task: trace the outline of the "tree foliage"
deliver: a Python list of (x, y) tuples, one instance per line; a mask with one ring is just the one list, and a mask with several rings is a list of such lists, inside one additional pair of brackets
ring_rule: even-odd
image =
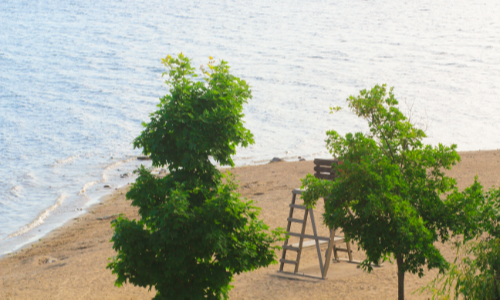
[[(422, 276), (425, 266), (444, 272), (449, 264), (434, 245), (437, 240), (447, 241), (451, 235), (464, 234), (466, 240), (478, 234), (482, 217), (481, 205), (484, 199), (481, 195), (482, 187), (477, 181), (467, 190), (459, 192), (454, 179), (446, 176), (444, 172), (460, 161), (455, 145), (447, 146), (440, 144), (434, 147), (423, 143), (425, 132), (409, 122), (408, 118), (397, 108), (398, 102), (394, 96), (392, 88), (387, 90), (386, 85), (377, 85), (370, 90), (362, 90), (359, 96), (350, 96), (347, 100), (348, 106), (357, 116), (365, 119), (369, 126), (369, 133), (348, 133), (343, 137), (333, 130), (327, 132), (327, 147), (332, 155), (343, 163), (334, 166), (338, 176), (335, 181), (319, 180), (310, 175), (303, 179), (303, 185), (308, 188), (303, 197), (308, 206), (314, 206), (321, 195), (326, 198), (324, 220), (329, 227), (342, 228), (347, 240), (354, 241), (366, 252), (367, 258), (361, 266), (371, 272), (371, 262), (376, 263), (381, 259), (388, 260), (394, 258), (398, 267), (398, 298), (404, 299), (404, 274), (408, 272)], [(332, 113), (340, 109), (332, 108)]]
[(243, 105), (252, 95), (247, 83), (229, 73), (229, 67), (224, 60), (215, 65), (211, 57), (207, 70), (202, 69), (204, 79), (198, 80), (188, 58), (181, 54), (176, 57), (167, 56), (162, 62), (169, 70), (165, 74), (170, 78), (165, 82), (171, 86), (170, 93), (160, 99), (159, 109), (152, 114), (141, 135), (134, 140), (134, 147), (143, 149), (143, 153), (151, 157), (153, 166), (167, 166), (170, 172), (165, 178), (159, 178), (142, 166), (138, 171), (139, 176), (127, 194), (133, 205), (139, 208), (140, 220), (129, 220), (121, 216), (114, 223), (113, 248), (118, 252), (108, 267), (117, 276), (116, 285), (120, 286), (128, 280), (132, 284), (156, 289), (156, 299), (214, 299), (227, 298), (233, 274), (237, 274), (274, 263), (276, 246), (271, 245), (281, 238), (282, 230), (268, 232), (268, 227), (258, 219), (259, 209), (252, 205), (252, 201), (242, 202), (239, 194), (235, 193), (236, 186), (230, 174), (223, 174), (210, 162), (211, 158), (223, 166), (235, 166), (231, 158), (238, 145), (245, 147), (254, 142), (252, 134), (243, 125), (242, 116)]
[(500, 188), (496, 189), (493, 188), (483, 194), (485, 204), (482, 209), (484, 218), (484, 222), (481, 223), (485, 234), (465, 243), (456, 243), (457, 255), (450, 267), (445, 274), (438, 275), (436, 279), (432, 281), (419, 291), (429, 290), (433, 295), (432, 299), (457, 299), (461, 296), (465, 299), (500, 299)]

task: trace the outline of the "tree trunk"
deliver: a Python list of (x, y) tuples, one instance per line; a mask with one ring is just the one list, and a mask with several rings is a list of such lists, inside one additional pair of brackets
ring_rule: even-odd
[(404, 272), (402, 271), (403, 265), (403, 259), (401, 254), (397, 254), (396, 256), (398, 271), (398, 300), (404, 300)]
[(500, 298), (500, 293), (498, 288), (500, 283), (500, 268), (497, 266), (495, 269), (495, 273), (494, 288), (494, 295), (493, 299), (495, 300), (499, 300)]

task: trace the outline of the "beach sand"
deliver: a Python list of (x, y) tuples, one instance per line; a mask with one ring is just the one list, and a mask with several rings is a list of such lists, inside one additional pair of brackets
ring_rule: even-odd
[[(0, 299), (152, 299), (154, 292), (127, 284), (120, 288), (114, 286), (115, 277), (106, 267), (109, 258), (115, 254), (110, 241), (113, 232), (109, 222), (118, 214), (123, 213), (129, 218), (138, 218), (137, 209), (130, 206), (130, 201), (125, 200), (125, 187), (102, 199), (101, 203), (90, 208), (88, 213), (74, 220), (33, 244), (0, 259)], [(396, 265), (387, 262), (380, 268), (376, 268), (369, 274), (358, 268), (356, 264), (342, 262), (331, 264), (326, 281), (308, 277), (284, 276), (277, 272), (279, 266), (275, 265), (235, 276), (234, 287), (230, 293), (231, 299), (397, 299), (397, 282)], [(313, 161), (281, 162), (257, 166), (234, 168), (232, 172), (240, 182), (239, 192), (262, 208), (261, 217), (271, 228), (286, 227), (292, 189), (301, 187), (300, 178), (313, 171)], [(462, 161), (447, 174), (457, 179), (459, 188), (462, 189), (472, 183), (476, 174), (486, 189), (500, 185), (500, 151), (485, 151), (461, 152)], [(423, 279), (407, 273), (405, 280), (406, 299), (429, 299), (427, 294), (411, 293), (434, 278), (438, 272), (426, 271)], [(300, 274), (320, 275), (315, 247), (303, 251), (300, 266)], [(327, 235), (327, 230), (322, 223), (322, 204), (314, 210), (319, 235)], [(451, 261), (454, 257), (454, 250), (449, 244), (437, 244), (443, 255)], [(354, 245), (354, 260), (364, 260), (364, 254)], [(292, 271), (291, 266), (284, 270)], [(307, 230), (312, 233), (310, 225)]]

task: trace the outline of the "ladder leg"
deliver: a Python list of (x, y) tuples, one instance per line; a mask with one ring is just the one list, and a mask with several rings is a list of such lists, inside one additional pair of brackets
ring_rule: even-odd
[[(287, 249), (283, 248), (282, 253), (282, 261), (286, 259), (286, 250)], [(292, 207), (290, 207), (289, 215), (289, 219), (293, 217), (294, 208)], [(287, 228), (287, 232), (290, 232), (291, 226), (291, 221), (288, 221)], [(296, 194), (293, 194), (292, 197), (292, 203), (290, 204), (295, 204), (296, 198)], [(284, 262), (281, 262), (279, 271), (283, 271), (284, 266)], [(287, 246), (288, 244), (289, 239), (287, 238), (284, 243), (284, 246)]]
[(348, 253), (349, 261), (352, 262), (353, 260), (352, 256), (352, 252), (350, 242), (346, 242), (346, 247), (348, 251)]
[(328, 246), (328, 250), (327, 248), (325, 263), (324, 270), (322, 276), (324, 279), (326, 276), (328, 271), (329, 265), (331, 261), (331, 257), (333, 250), (333, 246), (335, 234), (335, 228), (331, 228), (333, 229), (330, 232), (330, 240)]
[[(323, 264), (321, 252), (320, 248), (319, 241), (318, 239), (315, 239), (315, 241), (319, 262), (321, 273), (323, 274), (324, 267)], [(317, 232), (315, 224), (314, 214), (313, 213), (313, 209), (310, 209), (310, 215), (313, 232), (313, 233), (315, 237), (317, 236)]]
[[(302, 250), (303, 242), (304, 238), (302, 237), (300, 237), (299, 245), (299, 249), (297, 253), (297, 257), (296, 262), (294, 273), (297, 273), (299, 268), (300, 259)], [(301, 235), (304, 235), (305, 233), (307, 218), (309, 211), (309, 209), (305, 209), (304, 217), (303, 220), (304, 220), (301, 232)]]
[(333, 249), (334, 258), (338, 263), (339, 259), (338, 254), (337, 250), (338, 250), (336, 246), (334, 244)]

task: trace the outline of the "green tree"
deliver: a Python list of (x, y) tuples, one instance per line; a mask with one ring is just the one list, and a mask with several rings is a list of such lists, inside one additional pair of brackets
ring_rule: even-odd
[(214, 299), (227, 298), (233, 275), (275, 263), (274, 242), (281, 239), (281, 230), (268, 232), (268, 227), (258, 219), (259, 209), (253, 206), (251, 201), (242, 203), (239, 194), (235, 193), (236, 185), (230, 175), (221, 174), (211, 162), (211, 158), (221, 165), (235, 166), (231, 158), (239, 144), (244, 147), (254, 142), (252, 134), (243, 125), (243, 104), (252, 96), (248, 84), (229, 73), (229, 67), (224, 60), (215, 66), (212, 57), (207, 70), (202, 68), (204, 79), (199, 81), (188, 59), (182, 53), (175, 58), (169, 56), (161, 61), (170, 70), (163, 74), (169, 76), (170, 93), (161, 98), (158, 111), (154, 112), (141, 135), (134, 140), (134, 147), (143, 149), (143, 153), (151, 157), (154, 167), (168, 166), (170, 173), (164, 178), (153, 176), (149, 170), (143, 167), (138, 170), (139, 176), (127, 194), (133, 205), (139, 208), (140, 220), (129, 220), (121, 216), (114, 223), (113, 248), (118, 252), (108, 267), (117, 277), (115, 284), (119, 287), (128, 280), (131, 284), (157, 289), (155, 299)]
[(485, 234), (474, 240), (464, 243), (456, 242), (457, 255), (455, 260), (445, 274), (440, 274), (426, 286), (419, 290), (422, 292), (426, 290), (431, 292), (433, 295), (432, 299), (457, 299), (461, 296), (465, 299), (500, 299), (500, 188), (496, 189), (492, 188), (487, 192), (483, 194), (484, 202), (482, 209), (485, 221), (482, 223)]
[[(423, 277), (423, 267), (437, 268), (443, 273), (449, 264), (433, 244), (439, 239), (443, 242), (450, 238), (450, 229), (453, 234), (464, 234), (467, 239), (477, 234), (480, 230), (481, 211), (476, 208), (480, 206), (481, 199), (476, 192), (482, 188), (477, 181), (466, 191), (461, 193), (457, 190), (455, 180), (446, 176), (444, 172), (459, 161), (460, 157), (456, 151), (456, 145), (448, 146), (439, 145), (435, 147), (423, 144), (422, 139), (426, 137), (425, 132), (413, 125), (397, 107), (398, 103), (394, 96), (392, 87), (388, 92), (385, 85), (377, 85), (370, 90), (362, 90), (358, 97), (350, 96), (347, 100), (349, 108), (358, 116), (367, 120), (369, 127), (369, 133), (348, 133), (343, 137), (333, 130), (327, 132), (327, 147), (332, 155), (343, 163), (333, 165), (339, 175), (335, 181), (319, 180), (310, 175), (303, 179), (303, 185), (309, 189), (302, 195), (308, 206), (314, 206), (321, 195), (326, 198), (324, 220), (329, 227), (342, 228), (347, 240), (355, 241), (366, 252), (367, 258), (361, 265), (368, 271), (372, 270), (371, 263), (394, 258), (398, 268), (398, 299), (404, 299), (404, 274), (409, 272)], [(339, 107), (331, 108), (332, 112), (338, 111)]]

